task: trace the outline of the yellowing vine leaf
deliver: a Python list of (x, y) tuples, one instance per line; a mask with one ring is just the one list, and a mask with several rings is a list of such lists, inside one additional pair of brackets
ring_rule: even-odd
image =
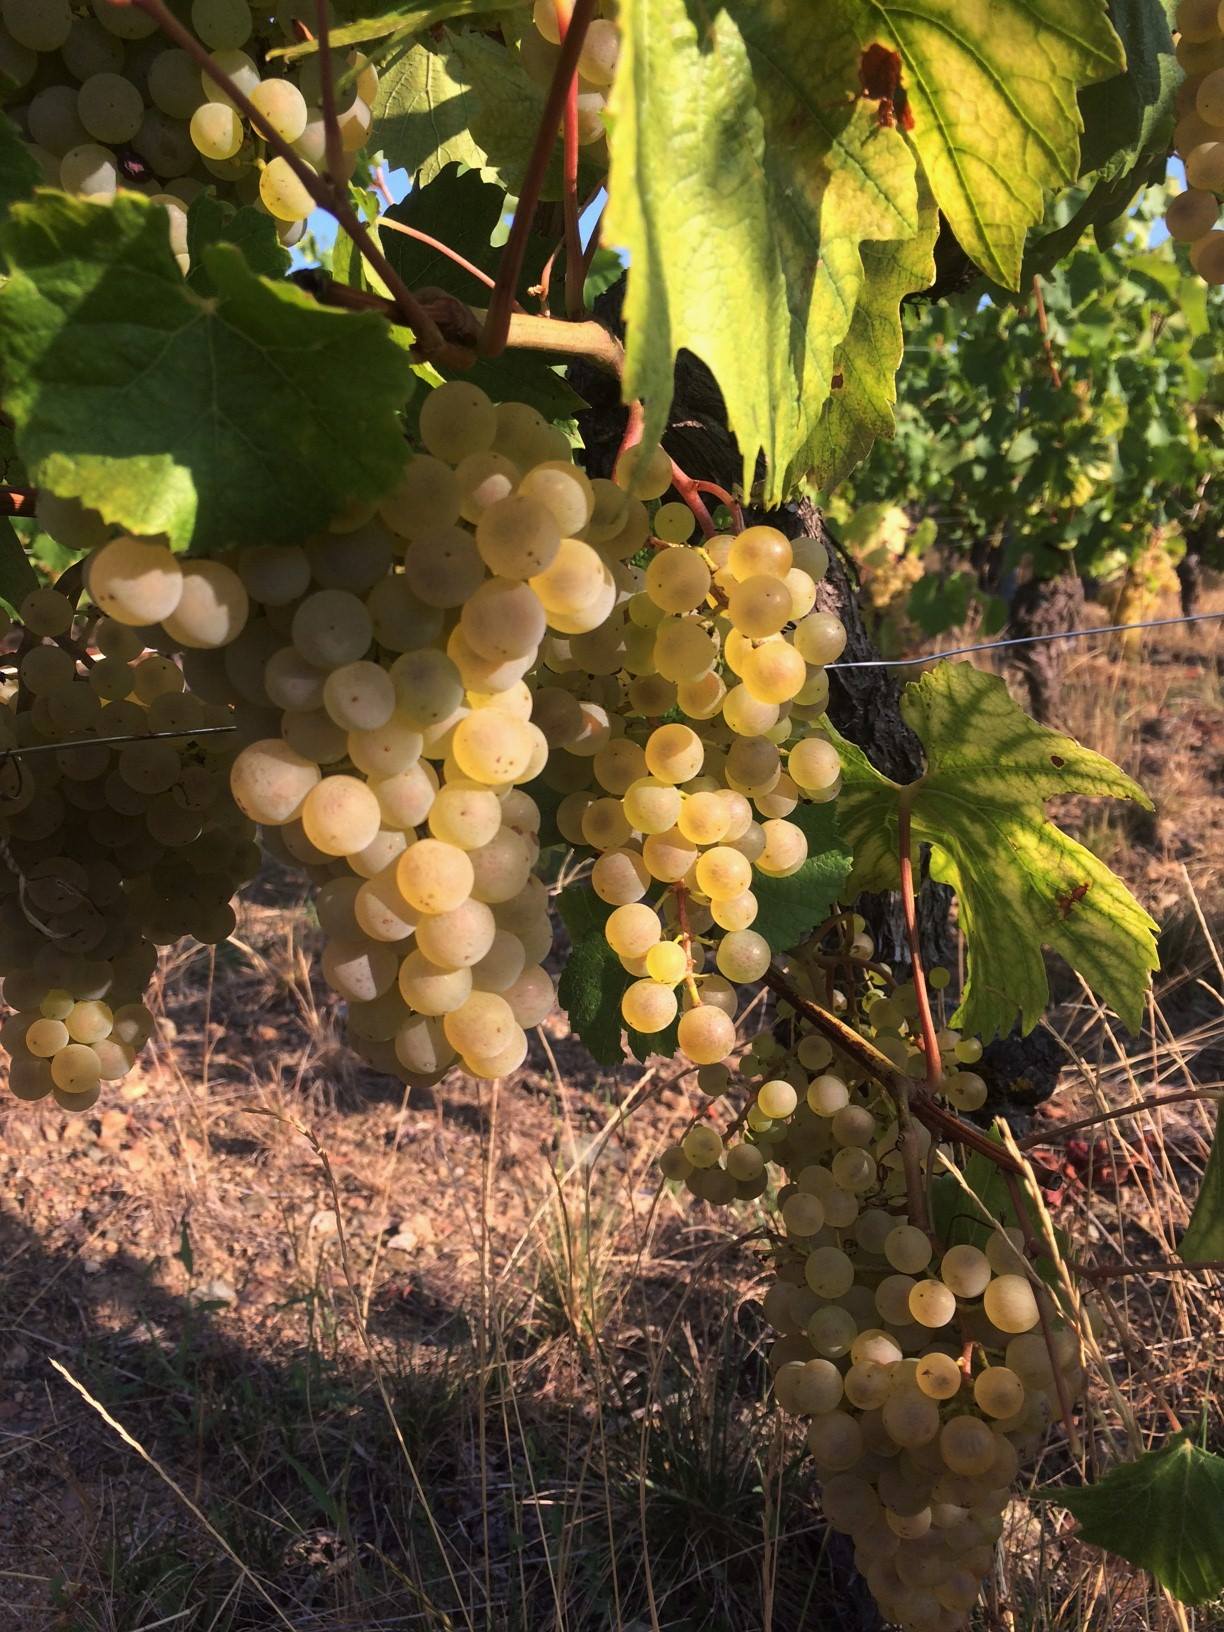
[(1125, 66), (1125, 54), (1110, 21), (1107, 0), (993, 0), (990, 5), (966, 4), (961, 0), (847, 0), (860, 31), (899, 52), (914, 123), (911, 137), (939, 206), (964, 250), (992, 279), (1012, 289), (1018, 285), (1026, 231), (1042, 219), (1047, 191), (1070, 183), (1078, 177), (1082, 119), (1076, 96), (1081, 88), (1117, 75)]
[[(933, 210), (919, 210), (914, 168), (920, 160), (933, 198), (967, 250), (996, 281), (1016, 286), (1026, 230), (1041, 219), (1047, 192), (1079, 173), (1079, 88), (1117, 73), (1123, 58), (1104, 0), (998, 0), (986, 7), (949, 0), (834, 0), (800, 6), (788, 0), (724, 0), (702, 7), (685, 0), (622, 0), (622, 57), (610, 104), (610, 175), (605, 238), (629, 253), (626, 390), (645, 401), (648, 441), (665, 427), (675, 354), (686, 346), (712, 368), (743, 453), (746, 486), (764, 453), (766, 502), (776, 502), (810, 470), (839, 472), (891, 423), (886, 373), (895, 370), (898, 301), (920, 283), (932, 248)], [(862, 55), (873, 43), (897, 51), (914, 124), (908, 135), (893, 126), (879, 102), (862, 98)], [(878, 246), (870, 303), (845, 362), (857, 371), (854, 388), (827, 424), (820, 423), (865, 286), (866, 245)]]
[(703, 10), (680, 0), (629, 0), (621, 6), (622, 52), (611, 100), (610, 171), (605, 239), (628, 251), (626, 395), (644, 398), (647, 441), (661, 434), (671, 401), (673, 358), (685, 346), (710, 366), (724, 394), (730, 424), (743, 451), (746, 487), (751, 484), (758, 451), (765, 453), (769, 502), (782, 498), (785, 474), (812, 434), (830, 389), (836, 351), (849, 329), (862, 285), (862, 242), (911, 239), (919, 228), (913, 155), (899, 131), (880, 127), (874, 105), (856, 99), (860, 45), (849, 25), (839, 29), (828, 7), (741, 0)]
[(0, 372), (18, 451), (35, 481), (60, 495), (79, 498), (111, 522), (207, 553), (239, 543), (297, 539), (321, 527), (351, 499), (377, 496), (393, 485), (404, 463), (404, 445), (397, 414), (412, 385), (410, 361), (381, 317), (329, 312), (292, 286), (256, 277), (233, 245), (216, 243), (201, 254), (210, 293), (204, 298), (186, 286), (169, 248), (164, 212), (137, 195), (120, 193), (108, 207), (43, 191), (31, 203), (17, 204), (0, 233), (0, 252), (10, 272), (0, 294)]
[(877, 772), (858, 748), (838, 738), (844, 781), (838, 807), (840, 832), (855, 851), (849, 891), (897, 888), (899, 881), (898, 817), (902, 799), (909, 803), (914, 857), (923, 843), (931, 844), (930, 875), (955, 888), (968, 956), (965, 995), (953, 1023), (983, 1037), (1009, 1032), (1018, 1014), (1025, 1032), (1035, 1025), (1050, 996), (1042, 950), (1047, 945), (1062, 956), (1133, 1031), (1138, 1029), (1150, 973), (1156, 966), (1154, 921), (1104, 863), (1047, 818), (1044, 806), (1051, 797), (1073, 793), (1129, 799), (1151, 809), (1143, 790), (1109, 761), (1067, 737), (1038, 725), (1013, 703), (1002, 681), (965, 664), (942, 663), (904, 690), (900, 711), (926, 750), (927, 771), (905, 788)]

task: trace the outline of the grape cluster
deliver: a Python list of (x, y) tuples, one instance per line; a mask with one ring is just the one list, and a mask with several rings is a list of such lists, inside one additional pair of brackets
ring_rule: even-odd
[[(607, 15), (597, 16), (589, 25), (578, 62), (577, 121), (578, 140), (587, 161), (605, 170), (608, 163), (605, 111), (619, 56), (620, 42), (614, 4), (608, 3), (599, 8)], [(531, 21), (523, 30), (518, 41), (518, 56), (529, 77), (544, 89), (551, 84), (560, 50), (561, 28), (559, 12), (569, 13), (569, 0), (534, 0)]]
[[(348, 1004), (354, 1047), (382, 1070), (433, 1081), (454, 1063), (482, 1078), (506, 1075), (526, 1057), (526, 1032), (551, 1010), (555, 993), (541, 962), (551, 947), (547, 891), (534, 872), (541, 812), (522, 786), (538, 776), (549, 756), (549, 741), (533, 717), (539, 697), (526, 685), (548, 631), (593, 628), (607, 617), (618, 591), (611, 567), (590, 538), (613, 539), (630, 513), (630, 498), (610, 482), (593, 483), (573, 464), (567, 439), (522, 403), (494, 406), (478, 388), (456, 381), (430, 393), (419, 417), (424, 452), (410, 456), (396, 491), (300, 546), (260, 546), (226, 559), (179, 562), (158, 540), (113, 539), (92, 559), (88, 582), (103, 608), (159, 625), (165, 642), (182, 648), (185, 673), (202, 696), (238, 698), (235, 713), (245, 741), (232, 766), (231, 790), (239, 808), (263, 829), (265, 842), (317, 882), (324, 976)], [(153, 603), (163, 591), (173, 610)]]
[[(784, 1410), (807, 1420), (807, 1445), (821, 1476), (823, 1509), (830, 1524), (854, 1540), (856, 1562), (885, 1614), (908, 1632), (960, 1632), (992, 1564), (1014, 1476), (1056, 1409), (1058, 1372), (1069, 1398), (1081, 1385), (1078, 1343), (1070, 1329), (1051, 1323), (1049, 1344), (1043, 1332), (1023, 1235), (1018, 1229), (978, 1230), (946, 1247), (910, 1218), (895, 1104), (858, 1067), (785, 1005), (779, 1007), (791, 1026), (789, 1041), (765, 1031), (743, 1053), (737, 1074), (748, 1101), (727, 1140), (704, 1118), (662, 1155), (661, 1171), (707, 1201), (722, 1204), (763, 1196), (776, 1169), (779, 1230), (772, 1247), (773, 1281), (764, 1299), (765, 1316), (778, 1334), (770, 1355), (776, 1399)], [(912, 982), (894, 986), (873, 975), (855, 1008), (855, 1028), (904, 1072), (921, 1078), (926, 1063), (916, 1037), (917, 1000)], [(964, 1067), (980, 1058), (981, 1043), (946, 1029), (940, 1033), (942, 1095), (958, 1109), (977, 1109), (987, 1096), (983, 1079)], [(722, 1064), (699, 1071), (698, 1084), (713, 1097), (733, 1088), (732, 1072)], [(800, 995), (812, 996), (811, 965), (792, 960), (786, 972)], [(844, 951), (866, 960), (872, 948), (859, 920)], [(924, 1179), (932, 1161), (931, 1136), (919, 1127)], [(849, 1010), (846, 994), (822, 989), (818, 998)], [(933, 985), (947, 985), (947, 971), (935, 970)]]
[(1174, 149), (1184, 162), (1188, 188), (1171, 201), (1165, 221), (1173, 238), (1188, 244), (1192, 266), (1209, 285), (1224, 285), (1224, 231), (1218, 227), (1220, 199), (1224, 194), (1224, 9), (1217, 0), (1180, 0), (1175, 16), (1179, 36), (1175, 55), (1186, 77), (1177, 94), (1177, 122), (1174, 132)]
[[(5, 1004), (13, 1011), (0, 1027), (0, 1041), (11, 1056), (10, 1085), (16, 1097), (32, 1101), (50, 1094), (67, 1110), (84, 1111), (97, 1100), (100, 1084), (122, 1078), (151, 1032), (152, 1020), (141, 1000), (156, 963), (157, 947), (189, 934), (202, 942), (219, 943), (235, 928), (230, 896), (259, 866), (253, 827), (228, 798), (231, 710), (188, 692), (179, 665), (150, 646), (148, 619), (129, 615), (78, 617), (71, 597), (50, 586), (30, 592), (19, 609), (24, 632), (0, 711), (0, 890), (7, 900), (0, 926), (0, 966)], [(45, 496), (39, 518), (52, 535), (80, 541), (83, 512)], [(104, 547), (91, 588), (99, 605), (108, 601)]]
[[(787, 878), (807, 860), (807, 836), (790, 817), (800, 803), (832, 799), (841, 784), (838, 753), (819, 722), (829, 694), (824, 665), (839, 656), (847, 638), (838, 617), (812, 608), (829, 559), (818, 539), (790, 540), (768, 525), (690, 543), (695, 518), (687, 506), (670, 501), (650, 517), (650, 561), (621, 571), (626, 593), (595, 630), (545, 642), (537, 705), (552, 752), (543, 779), (562, 795), (556, 821), (563, 838), (597, 852), (591, 879), (596, 894), (613, 909), (604, 926), (608, 942), (634, 980), (621, 1000), (624, 1023), (641, 1034), (659, 1034), (678, 1019), (679, 1048), (699, 1066), (722, 1061), (735, 1044), (736, 985), (756, 982), (770, 963), (770, 946), (751, 926), (758, 912), (753, 877)], [(664, 454), (648, 462), (627, 457), (616, 475), (641, 499), (658, 499), (671, 481), (670, 463)], [(643, 523), (637, 515), (627, 542), (638, 540)]]
[[(72, 7), (68, 0), (0, 0), (0, 74), (10, 88), (7, 111), (16, 121), (49, 184), (82, 196), (106, 200), (121, 189), (141, 191), (166, 207), (172, 247), (183, 271), (187, 270), (187, 207), (203, 189), (212, 188), (236, 203), (254, 204), (274, 217), (282, 242), (289, 246), (301, 238), (314, 203), (283, 157), (268, 154), (257, 132), (248, 126), (221, 86), (184, 51), (167, 43), (147, 14), (129, 5), (93, 0), (87, 11)], [(192, 0), (188, 22), (218, 67), (309, 166), (322, 168), (325, 144), (319, 55), (307, 55), (286, 74), (283, 59), (267, 57), (268, 49), (295, 41), (298, 16), (314, 18), (313, 5), (289, 3), (263, 13), (243, 0)], [(333, 74), (344, 163), (351, 173), (369, 134), (378, 76), (373, 64), (355, 52), (333, 52)]]

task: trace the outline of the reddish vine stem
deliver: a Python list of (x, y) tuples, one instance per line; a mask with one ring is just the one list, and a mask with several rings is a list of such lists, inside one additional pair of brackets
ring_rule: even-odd
[(744, 531), (745, 521), (743, 507), (739, 500), (730, 492), (716, 483), (705, 481), (698, 481), (694, 484), (700, 493), (708, 493), (717, 498), (732, 513), (735, 533)]
[(334, 71), (330, 46), (330, 0), (316, 0), (317, 37), (319, 46), (320, 81), (324, 127), (325, 157), (329, 178), (336, 187), (341, 186), (344, 161), (343, 141), (339, 127), (335, 94)]
[(529, 236), (571, 84), (576, 81), (577, 62), (595, 9), (596, 0), (576, 0), (561, 46), (509, 234), (500, 259), (498, 273), (481, 340), (481, 354), (490, 357), (499, 356), (506, 348), (512, 299), (518, 284)]
[(1220, 1100), (1220, 1092), (1207, 1089), (1196, 1089), (1160, 1096), (1154, 1096), (1132, 1105), (1100, 1113), (1041, 1132), (1036, 1132), (1017, 1142), (1022, 1150), (1038, 1148), (1062, 1139), (1088, 1128), (1176, 1104), (1207, 1099)]
[[(433, 236), (405, 223), (394, 220), (386, 215), (381, 215), (378, 221), (379, 229), (388, 228), (421, 243), (450, 260), (455, 265), (489, 289), (494, 288), (494, 280), (488, 273), (467, 259), (460, 253)], [(523, 310), (516, 300), (512, 305), (515, 312)], [(385, 196), (391, 203), (391, 195), (386, 192)]]
[(414, 333), (414, 350), (422, 357), (456, 369), (471, 365), (470, 349), (451, 344), (386, 258), (350, 204), (342, 185), (315, 172), (270, 125), (231, 78), (216, 66), (206, 49), (160, 0), (126, 0), (157, 23), (163, 33), (194, 60), (224, 92), (274, 153), (283, 158), (315, 203), (332, 215), (390, 291), (395, 306)]
[[(578, 76), (576, 69), (570, 76), (565, 98), (563, 120), (563, 214), (566, 261), (564, 291), (567, 318), (578, 319), (583, 315), (583, 263), (577, 190), (579, 161), (578, 118)], [(572, 9), (568, 0), (554, 0), (560, 38), (563, 45), (572, 20)]]
[(912, 1113), (928, 1130), (978, 1153), (1006, 1172), (1023, 1173), (1022, 1167), (1011, 1155), (982, 1131), (941, 1106), (921, 1088), (915, 1091), (912, 1082), (883, 1054), (845, 1022), (800, 993), (781, 970), (772, 964), (762, 977), (763, 983), (785, 999), (817, 1030), (834, 1044), (868, 1075), (885, 1087), (896, 1101), (908, 1093)]
[(900, 890), (923, 1039), (927, 1090), (934, 1094), (941, 1079), (939, 1046), (926, 980), (916, 913), (916, 894), (913, 875), (910, 802), (904, 789), (899, 800), (898, 831)]
[(671, 464), (673, 485), (693, 513), (705, 538), (713, 537), (716, 531), (712, 518), (701, 496), (700, 485), (686, 474), (673, 458)]

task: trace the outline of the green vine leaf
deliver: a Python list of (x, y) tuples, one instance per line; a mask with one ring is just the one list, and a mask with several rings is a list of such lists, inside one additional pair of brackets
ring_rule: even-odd
[(625, 1027), (620, 1008), (622, 996), (632, 980), (605, 939), (604, 926), (612, 910), (586, 883), (569, 886), (557, 897), (559, 910), (570, 934), (571, 948), (558, 984), (558, 1000), (567, 1013), (573, 1032), (579, 1036), (598, 1065), (619, 1066), (624, 1062), (623, 1034), (634, 1057), (644, 1064), (653, 1054), (672, 1058), (678, 1049), (678, 1020), (659, 1033), (646, 1034)]
[(1129, 71), (1084, 89), (1079, 100), (1084, 123), (1081, 163), (1083, 172), (1104, 171), (1107, 176), (1130, 171), (1146, 155), (1167, 153), (1174, 120), (1174, 96), (1184, 77), (1175, 59), (1172, 32), (1175, 9), (1174, 0), (1111, 0), (1110, 17), (1123, 45)]
[(1046, 191), (1071, 184), (1080, 173), (1079, 139), (1083, 125), (1076, 95), (1087, 86), (1116, 77), (1127, 66), (1123, 48), (1111, 24), (1106, 0), (999, 0), (989, 7), (950, 6), (943, 0), (849, 0), (863, 35), (899, 51), (914, 123), (911, 137), (940, 209), (965, 251), (990, 277), (1012, 290), (1018, 286), (1026, 232), (1043, 218)]
[(277, 239), (274, 219), (254, 207), (229, 208), (209, 192), (202, 192), (192, 202), (188, 210), (187, 250), (191, 264), (186, 280), (187, 286), (203, 297), (217, 293), (203, 259), (206, 248), (217, 243), (228, 243), (240, 250), (250, 271), (269, 278), (283, 277), (290, 265), (291, 257)]
[[(448, 290), (483, 307), (488, 302), (489, 287), (431, 245), (386, 226), (387, 222), (398, 222), (437, 239), (492, 278), (496, 273), (502, 249), (491, 242), (509, 207), (504, 189), (484, 180), (478, 172), (447, 165), (427, 187), (415, 189), (383, 215), (383, 248), (396, 270), (410, 287), (445, 286)], [(529, 239), (520, 282), (520, 292), (537, 282), (552, 247), (546, 237), (534, 233)]]
[(1211, 1262), (1224, 1258), (1224, 1131), (1224, 1123), (1218, 1122), (1208, 1161), (1191, 1218), (1178, 1249), (1179, 1256), (1187, 1263)]
[(1157, 967), (1154, 921), (1107, 866), (1045, 816), (1045, 801), (1069, 793), (1128, 799), (1152, 808), (1142, 789), (1109, 761), (1031, 720), (1012, 701), (1003, 682), (964, 663), (940, 663), (904, 690), (900, 711), (926, 750), (927, 771), (906, 789), (877, 772), (859, 749), (838, 737), (844, 770), (838, 822), (855, 855), (849, 889), (887, 890), (899, 886), (898, 816), (901, 799), (909, 799), (914, 853), (925, 843), (931, 844), (931, 876), (955, 888), (968, 951), (968, 971), (963, 1000), (952, 1023), (984, 1037), (1008, 1033), (1018, 1013), (1025, 1032), (1036, 1024), (1050, 997), (1042, 947), (1055, 949), (1134, 1032), (1139, 1029), (1150, 972)]
[(863, 287), (848, 333), (835, 354), (833, 386), (810, 444), (798, 461), (800, 477), (810, 472), (814, 484), (833, 489), (865, 458), (878, 438), (891, 439), (895, 433), (896, 376), (905, 346), (899, 309), (905, 296), (929, 287), (935, 279), (934, 247), (939, 228), (939, 214), (924, 176), (918, 175), (918, 228), (915, 238), (864, 244), (863, 251)]
[(853, 861), (848, 848), (839, 837), (835, 802), (824, 804), (801, 803), (788, 819), (804, 830), (809, 846), (808, 858), (797, 873), (785, 878), (770, 878), (760, 873), (754, 874), (752, 890), (758, 900), (758, 914), (752, 926), (777, 953), (794, 948), (827, 917), (839, 897)]
[(571, 938), (571, 949), (558, 982), (558, 1001), (567, 1013), (572, 1031), (580, 1038), (598, 1065), (615, 1066), (623, 1063), (622, 1022), (619, 1005), (628, 977), (604, 936), (604, 925), (612, 909), (600, 900), (587, 884), (567, 886), (557, 897), (557, 905)]
[(16, 614), (25, 595), (39, 587), (39, 581), (20, 538), (8, 518), (0, 518), (0, 599)]
[[(1079, 175), (1079, 89), (1118, 73), (1125, 63), (1103, 0), (1000, 0), (989, 8), (949, 7), (946, 0), (839, 0), (833, 8), (786, 5), (783, 0), (733, 0), (707, 13), (681, 0), (626, 0), (621, 9), (622, 53), (610, 104), (610, 172), (605, 237), (629, 253), (626, 391), (646, 403), (645, 439), (656, 440), (666, 423), (675, 353), (686, 346), (712, 368), (744, 456), (745, 486), (750, 488), (759, 451), (766, 458), (765, 502), (777, 502), (805, 460), (836, 471), (854, 440), (843, 423), (827, 448), (819, 423), (864, 284), (864, 245), (919, 240), (923, 262), (930, 249), (929, 216), (920, 219), (914, 172), (917, 157), (937, 205), (969, 254), (995, 280), (1017, 286), (1026, 231), (1042, 218), (1047, 191)], [(862, 55), (873, 44), (896, 50), (914, 122), (909, 134), (887, 126), (877, 102), (862, 99)], [(877, 379), (859, 409), (879, 424), (889, 405)], [(878, 334), (883, 312), (871, 310), (867, 329)], [(896, 352), (896, 330), (887, 336), (885, 358)], [(899, 281), (917, 276), (911, 263)]]
[(417, 187), (427, 186), (451, 162), (480, 169), (487, 160), (471, 134), (470, 123), (475, 110), (468, 82), (447, 49), (417, 42), (384, 69), (380, 78), (370, 139), (370, 148), (382, 151), (390, 168), (406, 168)]
[[(421, 33), (454, 17), (493, 10), (490, 0), (436, 0), (432, 3), (395, 6), (380, 14), (359, 18), (330, 29), (330, 40), (334, 49), (380, 40), (390, 44)], [(318, 40), (311, 39), (269, 51), (267, 56), (291, 61), (318, 52)], [(373, 10), (369, 6), (357, 10)]]
[(137, 196), (120, 194), (108, 208), (46, 192), (33, 202), (18, 205), (0, 233), (0, 250), (11, 274), (0, 295), (0, 364), (19, 451), (35, 481), (100, 511), (108, 521), (206, 553), (246, 542), (299, 539), (320, 527), (352, 499), (379, 495), (395, 482), (405, 457), (397, 411), (412, 387), (409, 359), (380, 317), (330, 312), (293, 287), (256, 278), (233, 245), (216, 244), (202, 258), (217, 295), (204, 300), (185, 286), (169, 248), (162, 211)]
[(42, 178), (37, 162), (19, 137), (16, 128), (7, 116), (0, 112), (0, 222), (7, 215), (12, 205), (18, 201), (29, 197)]
[(1119, 1465), (1095, 1483), (1078, 1488), (1046, 1487), (1034, 1494), (1064, 1507), (1080, 1522), (1079, 1539), (1101, 1547), (1150, 1572), (1177, 1600), (1190, 1605), (1204, 1604), (1224, 1592), (1224, 1551), (1220, 1546), (1220, 1516), (1224, 1509), (1224, 1458), (1197, 1448), (1184, 1433), (1129, 1463)]
[(767, 459), (766, 503), (783, 497), (786, 473), (814, 434), (863, 283), (863, 241), (910, 240), (919, 229), (913, 155), (900, 131), (881, 128), (874, 106), (857, 100), (860, 45), (849, 25), (832, 29), (825, 9), (741, 0), (700, 15), (683, 0), (628, 0), (621, 6), (622, 51), (610, 104), (610, 173), (604, 239), (628, 252), (626, 396), (645, 400), (645, 440), (658, 440), (671, 402), (673, 360), (682, 347), (693, 351), (711, 368), (723, 393), (730, 423), (743, 452), (745, 487), (751, 489), (758, 452)]

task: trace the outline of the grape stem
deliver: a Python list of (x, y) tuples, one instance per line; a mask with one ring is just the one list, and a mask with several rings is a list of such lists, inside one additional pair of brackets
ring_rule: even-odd
[(230, 77), (218, 68), (205, 48), (160, 0), (119, 0), (141, 10), (215, 82), (276, 155), (282, 158), (317, 205), (333, 216), (389, 290), (396, 309), (413, 332), (415, 353), (420, 357), (452, 369), (469, 367), (473, 358), (469, 348), (452, 345), (393, 268), (350, 203), (343, 182), (317, 174), (269, 124)]
[(718, 484), (709, 481), (699, 480), (693, 484), (699, 493), (708, 493), (717, 498), (732, 513), (734, 520), (734, 529), (736, 533), (743, 531), (745, 524), (743, 508), (739, 500), (730, 492)]
[(927, 1091), (933, 1093), (937, 1091), (941, 1078), (940, 1056), (937, 1032), (931, 1009), (922, 955), (916, 910), (916, 896), (913, 873), (910, 800), (908, 788), (902, 790), (898, 806), (898, 835), (900, 890), (915, 990), (922, 1032)]
[(781, 969), (772, 964), (762, 977), (763, 983), (783, 998), (818, 1031), (834, 1044), (867, 1074), (887, 1089), (896, 1101), (906, 1093), (914, 1116), (933, 1133), (982, 1155), (1004, 1171), (1019, 1174), (1024, 1172), (1020, 1162), (979, 1129), (937, 1103), (924, 1089), (918, 1089), (868, 1040), (839, 1018), (800, 993)]
[[(563, 209), (566, 262), (564, 286), (566, 315), (573, 321), (583, 316), (583, 260), (577, 191), (579, 160), (578, 121), (578, 75), (575, 67), (569, 78), (565, 98), (563, 118)], [(554, 0), (560, 38), (563, 45), (572, 21), (572, 8), (568, 0)]]
[(556, 141), (557, 126), (562, 122), (571, 87), (576, 85), (577, 64), (595, 8), (596, 0), (576, 0), (563, 38), (511, 226), (500, 260), (494, 291), (481, 336), (480, 351), (487, 358), (501, 355), (508, 343), (511, 304), (520, 276), (528, 239)]
[(0, 516), (14, 516), (27, 517), (33, 515), (37, 499), (37, 490), (33, 488), (3, 487), (0, 491)]
[(694, 1007), (699, 1006), (701, 1001), (693, 974), (692, 939), (687, 910), (687, 892), (683, 884), (677, 884), (673, 888), (677, 906), (677, 916), (681, 931), (681, 939), (687, 962), (685, 981), (686, 990)]
[(319, 47), (320, 82), (324, 127), (325, 157), (329, 178), (336, 187), (344, 185), (341, 179), (344, 162), (343, 140), (339, 129), (335, 94), (334, 69), (330, 47), (330, 0), (316, 0), (317, 35)]

